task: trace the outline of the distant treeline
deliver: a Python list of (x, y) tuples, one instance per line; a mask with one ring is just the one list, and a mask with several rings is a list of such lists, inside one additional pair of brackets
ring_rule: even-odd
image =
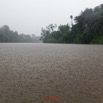
[(14, 31), (10, 30), (9, 26), (5, 25), (1, 27), (0, 28), (0, 42), (36, 42), (34, 43), (38, 42), (42, 42), (39, 40), (41, 38), (38, 36), (33, 35), (35, 34), (30, 35), (20, 34), (19, 35), (17, 31)]
[(43, 29), (42, 27), (41, 34), (41, 40), (45, 43), (75, 43), (90, 44), (90, 43), (103, 44), (103, 4), (102, 4), (98, 6), (93, 9), (89, 8), (87, 8), (83, 11), (81, 11), (80, 15), (76, 16), (77, 17), (70, 16), (71, 20), (71, 25), (70, 27), (67, 23), (67, 25), (60, 25), (57, 29), (57, 25), (50, 24), (50, 25), (45, 28), (47, 29)]

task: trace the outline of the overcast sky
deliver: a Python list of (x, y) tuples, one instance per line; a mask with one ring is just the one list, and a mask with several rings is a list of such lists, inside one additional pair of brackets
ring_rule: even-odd
[(103, 3), (103, 0), (0, 0), (0, 26), (7, 25), (13, 30), (16, 31), (20, 32), (18, 33), (33, 34), (40, 35), (42, 26), (44, 28), (48, 25), (52, 23), (54, 24), (56, 23), (57, 25), (70, 23), (70, 15), (77, 16), (79, 13), (80, 15), (81, 10), (85, 10), (85, 8), (94, 8), (94, 7), (99, 5)]

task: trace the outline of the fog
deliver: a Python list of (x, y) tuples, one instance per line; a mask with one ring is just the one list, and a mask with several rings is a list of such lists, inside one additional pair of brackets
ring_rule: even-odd
[(14, 30), (20, 32), (18, 33), (33, 34), (40, 35), (41, 29), (43, 27), (47, 26), (47, 25), (52, 23), (54, 24), (56, 23), (57, 25), (70, 23), (70, 15), (76, 16), (77, 15), (86, 8), (94, 8), (94, 7), (103, 3), (103, 0), (69, 0), (0, 0), (0, 26), (5, 25), (5, 24), (11, 27), (10, 28)]

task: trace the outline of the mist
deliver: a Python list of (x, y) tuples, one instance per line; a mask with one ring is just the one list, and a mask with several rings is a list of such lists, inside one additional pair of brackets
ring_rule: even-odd
[(82, 11), (80, 10), (85, 10), (85, 8), (92, 8), (102, 3), (103, 1), (101, 0), (94, 0), (96, 1), (90, 0), (48, 0), (50, 1), (46, 0), (0, 0), (0, 13), (1, 11), (0, 20), (0, 27), (4, 25), (9, 25), (14, 31), (18, 31), (20, 33), (31, 34), (40, 35), (41, 31), (41, 28), (46, 26), (52, 23), (53, 24), (57, 24), (57, 25), (70, 23), (70, 15), (76, 16), (77, 15)]

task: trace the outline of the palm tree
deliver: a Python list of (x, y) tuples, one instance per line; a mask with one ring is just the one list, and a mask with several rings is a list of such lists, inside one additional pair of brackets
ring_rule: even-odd
[(73, 17), (74, 16), (70, 15), (71, 20), (71, 24), (73, 27)]

